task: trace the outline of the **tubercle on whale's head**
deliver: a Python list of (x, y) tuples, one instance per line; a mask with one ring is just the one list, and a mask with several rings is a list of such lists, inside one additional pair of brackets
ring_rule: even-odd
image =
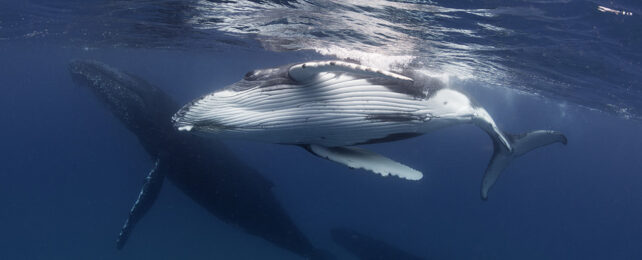
[(174, 141), (172, 135), (173, 127), (168, 119), (177, 109), (176, 103), (159, 88), (138, 77), (123, 71), (118, 70), (98, 61), (88, 60), (73, 60), (68, 64), (68, 69), (74, 82), (80, 87), (87, 89), (106, 106), (111, 114), (123, 123), (130, 131), (136, 135), (143, 146), (150, 154), (156, 154)]
[(142, 124), (154, 119), (154, 115), (163, 109), (167, 110), (171, 108), (158, 107), (158, 104), (149, 102), (162, 99), (155, 94), (156, 90), (145, 82), (126, 73), (118, 71), (107, 65), (97, 61), (89, 60), (73, 60), (68, 64), (68, 69), (74, 82), (79, 86), (86, 87), (110, 108), (110, 110), (117, 118), (121, 120), (129, 127), (133, 129), (146, 128)]

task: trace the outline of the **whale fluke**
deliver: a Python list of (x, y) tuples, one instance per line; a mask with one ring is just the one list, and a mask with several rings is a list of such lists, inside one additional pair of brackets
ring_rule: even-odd
[(537, 148), (558, 142), (567, 145), (567, 138), (560, 132), (548, 130), (538, 130), (516, 135), (504, 133), (508, 140), (513, 151), (508, 150), (501, 140), (491, 135), (491, 139), (493, 140), (494, 152), (482, 180), (481, 197), (483, 200), (487, 200), (488, 196), (488, 192), (493, 185), (510, 162), (516, 158), (525, 154)]

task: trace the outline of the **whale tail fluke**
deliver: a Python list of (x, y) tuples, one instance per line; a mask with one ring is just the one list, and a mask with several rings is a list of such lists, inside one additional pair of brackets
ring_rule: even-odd
[[(559, 142), (567, 145), (567, 138), (560, 132), (548, 130), (537, 130), (529, 132), (515, 135), (511, 134), (503, 133), (504, 139), (497, 138), (503, 135), (489, 134), (493, 142), (494, 148), (494, 152), (483, 177), (481, 191), (481, 198), (487, 201), (488, 192), (504, 170), (512, 160), (529, 152), (537, 148)], [(504, 145), (507, 140), (510, 146)]]

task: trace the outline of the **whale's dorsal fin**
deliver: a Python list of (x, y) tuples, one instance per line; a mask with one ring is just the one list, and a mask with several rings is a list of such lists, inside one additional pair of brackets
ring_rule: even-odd
[(146, 214), (153, 204), (158, 196), (167, 170), (167, 164), (162, 162), (160, 157), (158, 158), (155, 163), (154, 167), (150, 171), (146, 177), (142, 188), (137, 199), (131, 209), (129, 215), (122, 228), (117, 240), (117, 248), (122, 249), (135, 225)]
[(375, 68), (342, 61), (318, 61), (316, 62), (309, 62), (292, 65), (289, 69), (288, 73), (290, 78), (298, 82), (305, 82), (315, 78), (314, 76), (322, 72), (348, 72), (358, 74), (365, 76), (385, 78), (394, 80), (398, 80), (408, 82), (413, 82), (411, 78), (391, 72)]
[(391, 175), (410, 180), (420, 180), (423, 176), (421, 172), (400, 163), (378, 154), (361, 148), (353, 147), (328, 147), (310, 144), (303, 146), (306, 150), (319, 157), (345, 165), (351, 168), (360, 168), (385, 176)]

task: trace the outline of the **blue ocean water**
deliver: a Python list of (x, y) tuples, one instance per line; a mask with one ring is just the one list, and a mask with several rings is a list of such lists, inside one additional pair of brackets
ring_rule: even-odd
[(166, 182), (158, 200), (137, 227), (124, 250), (116, 250), (115, 239), (153, 162), (134, 136), (88, 90), (74, 85), (67, 68), (70, 59), (95, 59), (138, 76), (161, 88), (181, 104), (240, 79), (249, 70), (308, 60), (339, 58), (388, 69), (410, 68), (443, 79), (452, 87), (464, 91), (486, 108), (503, 130), (515, 133), (536, 129), (552, 129), (564, 132), (570, 141), (567, 146), (556, 144), (533, 151), (512, 163), (492, 190), (488, 201), (479, 200), (480, 179), (494, 148), (485, 133), (470, 125), (457, 126), (412, 139), (368, 147), (424, 171), (426, 177), (416, 183), (392, 177), (384, 178), (321, 160), (295, 147), (239, 141), (225, 141), (235, 154), (274, 183), (274, 193), (300, 229), (318, 247), (328, 250), (342, 260), (355, 257), (331, 240), (330, 229), (347, 226), (426, 259), (637, 259), (641, 257), (642, 227), (638, 221), (642, 211), (642, 190), (641, 85), (642, 7), (637, 1), (276, 1), (96, 1), (4, 1), (0, 13), (0, 118), (3, 140), (0, 146), (0, 201), (1, 259), (301, 259), (299, 256), (223, 222), (199, 206), (173, 185)]

